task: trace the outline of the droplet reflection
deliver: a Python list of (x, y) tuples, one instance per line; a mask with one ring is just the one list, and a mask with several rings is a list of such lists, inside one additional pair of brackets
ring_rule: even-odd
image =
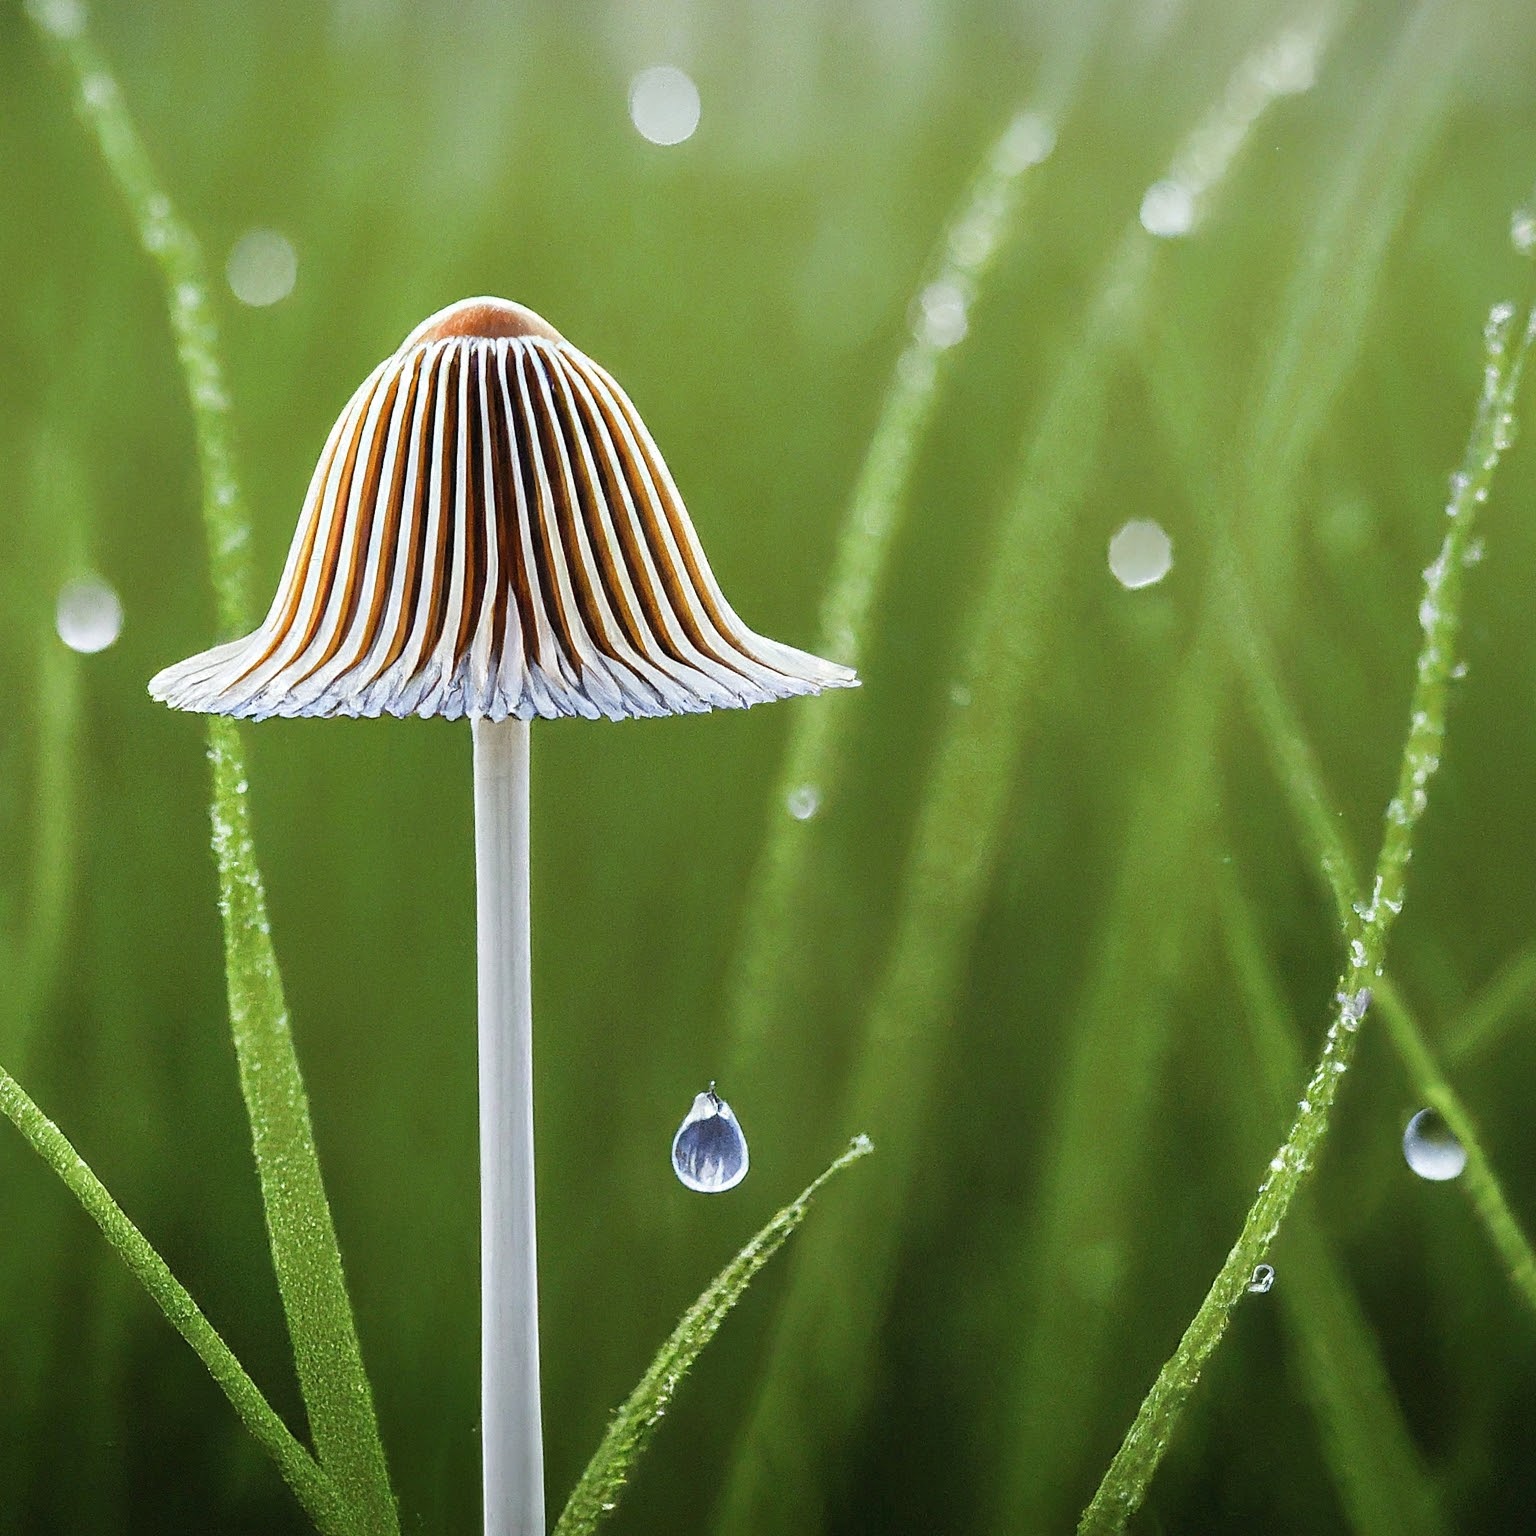
[(712, 1082), (709, 1088), (695, 1097), (692, 1107), (679, 1128), (672, 1145), (672, 1164), (678, 1179), (689, 1189), (704, 1193), (720, 1193), (735, 1187), (747, 1174), (749, 1162), (747, 1143), (730, 1106), (716, 1094)]
[(60, 639), (73, 650), (86, 654), (97, 653), (111, 646), (118, 638), (122, 628), (123, 610), (117, 593), (100, 578), (90, 577), (69, 582), (59, 592), (56, 607), (56, 629)]
[(1420, 1177), (1432, 1181), (1446, 1181), (1459, 1177), (1468, 1162), (1466, 1150), (1434, 1109), (1426, 1108), (1413, 1115), (1406, 1126), (1403, 1137), (1403, 1153), (1409, 1168)]
[(1275, 1280), (1275, 1269), (1267, 1263), (1261, 1263), (1255, 1267), (1246, 1288), (1250, 1294), (1265, 1294), (1271, 1289)]

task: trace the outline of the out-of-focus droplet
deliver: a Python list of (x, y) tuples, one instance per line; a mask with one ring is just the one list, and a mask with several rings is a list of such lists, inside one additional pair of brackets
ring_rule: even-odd
[(1149, 187), (1144, 195), (1139, 212), (1140, 223), (1148, 233), (1161, 238), (1176, 238), (1189, 234), (1195, 222), (1196, 202), (1192, 188), (1176, 180), (1161, 180)]
[(806, 821), (814, 817), (820, 807), (821, 799), (820, 791), (813, 785), (806, 784), (797, 787), (788, 794), (786, 804), (790, 815), (800, 821)]
[(1261, 1263), (1254, 1268), (1246, 1288), (1250, 1294), (1266, 1294), (1272, 1287), (1275, 1280), (1275, 1269), (1267, 1263)]
[(914, 329), (919, 338), (935, 348), (944, 349), (957, 345), (966, 335), (968, 328), (968, 310), (966, 296), (955, 283), (938, 279), (924, 288), (918, 298)]
[(728, 1104), (717, 1095), (712, 1082), (708, 1089), (696, 1096), (690, 1110), (677, 1131), (672, 1146), (672, 1164), (678, 1179), (689, 1189), (704, 1193), (720, 1193), (735, 1187), (747, 1174), (749, 1161), (747, 1144), (741, 1128)]
[(56, 629), (60, 639), (73, 650), (87, 654), (97, 653), (111, 646), (119, 637), (123, 621), (122, 605), (114, 589), (98, 577), (88, 577), (69, 582), (59, 592), (56, 607)]
[(297, 273), (297, 254), (291, 242), (279, 232), (271, 229), (253, 229), (241, 236), (231, 249), (226, 265), (226, 275), (231, 291), (240, 302), (253, 307), (266, 307), (285, 299), (294, 289)]
[(663, 146), (675, 145), (689, 139), (697, 129), (701, 114), (701, 100), (696, 84), (686, 72), (672, 65), (656, 65), (641, 70), (630, 80), (629, 109), (632, 122), (639, 133), (651, 143)]
[(1420, 1177), (1432, 1181), (1446, 1181), (1459, 1177), (1467, 1163), (1467, 1151), (1435, 1110), (1426, 1108), (1413, 1115), (1406, 1126), (1403, 1137), (1403, 1153), (1409, 1168)]
[(1536, 209), (1522, 208), (1515, 211), (1511, 218), (1511, 241), (1517, 253), (1523, 256), (1536, 255)]
[(1111, 538), (1108, 548), (1108, 561), (1111, 572), (1124, 587), (1134, 590), (1154, 584), (1166, 576), (1173, 563), (1171, 538), (1156, 521), (1138, 519), (1126, 522)]

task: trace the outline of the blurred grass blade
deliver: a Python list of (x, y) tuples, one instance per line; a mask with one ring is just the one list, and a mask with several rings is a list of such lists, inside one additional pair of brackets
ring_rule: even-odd
[[(1163, 734), (1126, 821), (1125, 856), (1088, 952), (1099, 958), (1085, 982), (1046, 1144), (1049, 1150), (1037, 1217), (1025, 1232), (1017, 1263), (1017, 1292), (1035, 1299), (1024, 1325), (1010, 1462), (994, 1521), (1035, 1529), (1064, 1521), (1067, 1500), (1080, 1507), (1079, 1479), (1094, 1472), (1082, 1462), (1109, 1363), (1107, 1339), (1135, 1243), (1162, 1061), (1174, 1031), (1184, 965), (1206, 953), (1206, 929), (1217, 920), (1209, 879), (1234, 670), (1225, 641), (1226, 592), (1218, 574), (1208, 582)], [(1241, 529), (1266, 577), (1265, 593), (1276, 624), (1294, 623), (1299, 597), (1291, 543), (1297, 483), (1331, 404), (1354, 365), (1366, 336), (1374, 287), (1407, 206), (1413, 179), (1443, 114), (1463, 32), (1455, 5), (1435, 0), (1410, 17), (1364, 100), (1276, 313), (1273, 336), (1235, 433), (1224, 426), (1206, 441), (1237, 444), (1235, 455), (1205, 452), (1200, 495), (1207, 525), (1225, 518)], [(1103, 1255), (1104, 1286), (1082, 1283), (1083, 1256)], [(1150, 935), (1144, 917), (1159, 914)]]
[[(1311, 745), (1280, 682), (1277, 660), (1253, 619), (1249, 582), (1223, 523), (1215, 522), (1216, 564), (1221, 572), (1228, 640), (1264, 742), (1298, 828), (1312, 848), (1347, 943), (1354, 937), (1359, 908), (1368, 898)], [(1536, 1256), (1510, 1207), (1477, 1134), (1472, 1117), (1444, 1075), (1419, 1026), (1389, 978), (1376, 988), (1391, 1039), (1421, 1100), (1438, 1111), (1468, 1152), (1468, 1167), (1460, 1183), (1505, 1265), (1516, 1292), (1529, 1304), (1536, 1305)], [(1177, 454), (1193, 477), (1197, 469), (1196, 438), (1183, 406), (1198, 392), (1194, 381), (1180, 367), (1181, 348), (1177, 339), (1163, 333), (1158, 350), (1159, 368), (1150, 379)], [(1507, 966), (1469, 1016), (1472, 1042), (1495, 1033), (1536, 986), (1536, 959), (1525, 953)]]
[[(900, 357), (841, 528), (834, 563), (820, 617), (816, 652), (857, 667), (903, 516), (913, 466), (962, 337), (949, 328), (956, 314), (967, 317), (1003, 246), (1021, 219), (1025, 173), (1048, 156), (1054, 144), (1055, 121), (1042, 110), (1018, 112), (991, 148), (963, 202), (945, 231), (938, 256), (913, 306), (920, 317)], [(827, 695), (816, 708), (794, 711), (786, 753), (769, 802), (768, 833), (744, 903), (740, 937), (726, 994), (733, 1080), (745, 1076), (763, 1046), (773, 1009), (782, 1006), (782, 957), (804, 952), (812, 915), (802, 895), (814, 833), (812, 824), (784, 814), (795, 791), (813, 787), (822, 805), (835, 796), (856, 699)], [(941, 307), (947, 319), (928, 318)]]
[(70, 1189), (126, 1265), (201, 1359), (248, 1429), (276, 1463), (282, 1475), (319, 1530), (339, 1536), (361, 1536), (368, 1528), (357, 1524), (325, 1472), (286, 1427), (185, 1288), (176, 1280), (160, 1256), (125, 1214), (65, 1136), (4, 1069), (0, 1067), (0, 1107), (32, 1147)]
[(1515, 1024), (1528, 1017), (1536, 999), (1536, 945), (1528, 945), (1506, 962), (1464, 1011), (1446, 1043), (1446, 1055), (1453, 1061), (1461, 1061), (1489, 1052)]
[[(816, 1194), (832, 1177), (874, 1149), (868, 1138), (860, 1135), (794, 1200), (780, 1210), (720, 1273), (680, 1321), (629, 1398), (616, 1413), (603, 1440), (577, 1484), (555, 1528), (555, 1536), (588, 1536), (616, 1506), (622, 1490), (682, 1380), (755, 1276), (803, 1221)], [(855, 1251), (850, 1263), (859, 1262)]]
[(1427, 806), (1427, 787), (1438, 769), (1445, 731), (1446, 703), (1459, 634), (1462, 575), (1478, 505), (1486, 499), (1495, 468), (1511, 438), (1514, 407), (1524, 362), (1536, 329), (1536, 309), (1517, 331), (1511, 306), (1501, 304), (1492, 311), (1486, 330), (1484, 384), (1462, 467), (1453, 478), (1444, 538), (1438, 555), (1426, 571), (1419, 618), (1425, 634), (1417, 662), (1408, 729), (1394, 797), (1389, 805), (1369, 903), (1362, 908), (1337, 991), (1337, 1012), (1287, 1138), (1276, 1154), (1238, 1237), (1173, 1355), (1160, 1373), (1079, 1523), (1082, 1536), (1120, 1531), (1141, 1506), (1199, 1377), (1221, 1340), (1256, 1265), (1263, 1261), (1292, 1201), (1321, 1153), (1341, 1082), (1353, 1060), (1358, 1033), (1373, 988), (1383, 975), (1390, 932), (1403, 905), (1414, 834)]
[[(870, 1006), (845, 1113), (876, 1128), (884, 1153), (862, 1221), (855, 1299), (834, 1319), (823, 1302), (837, 1275), (838, 1255), (812, 1235), (795, 1256), (793, 1280), (776, 1325), (773, 1348), (721, 1500), (717, 1528), (769, 1533), (815, 1528), (819, 1511), (801, 1505), (821, 1483), (806, 1464), (846, 1436), (864, 1404), (870, 1351), (891, 1281), (907, 1195), (943, 1032), (939, 1023), (959, 984), (967, 949), (991, 881), (1002, 825), (1021, 757), (1027, 708), (1052, 653), (1063, 614), (1059, 596), (1075, 546), (1071, 528), (1098, 450), (1109, 391), (1121, 351), (1137, 330), (1160, 243), (1134, 222), (1106, 262), (1079, 337), (1033, 429), (1009, 506), (979, 567), (987, 580), (965, 620), (959, 678), (971, 704), (951, 717), (922, 795), (887, 962)], [(1310, 9), (1266, 48), (1242, 60), (1218, 104), (1185, 140), (1169, 168), (1203, 216), (1255, 124), (1276, 98), (1308, 78), (1328, 31), (1321, 13)], [(1274, 68), (1277, 52), (1289, 59), (1288, 69)]]
[[(276, 1273), (316, 1452), (356, 1518), (371, 1532), (398, 1531), (398, 1520), (319, 1165), (305, 1091), (293, 1044), (250, 828), (246, 777), (238, 734), (232, 722), (214, 717), (209, 723), (209, 754), (213, 772), (213, 835), (223, 917), (231, 1026), (252, 1134)], [(201, 247), (164, 192), (113, 76), (87, 31), (84, 7), (52, 0), (29, 0), (28, 14), (75, 84), (77, 109), (133, 216), (141, 243), (162, 272), (177, 351), (189, 392), (203, 487), (203, 513), (221, 630), (227, 634), (247, 626), (247, 531), (235, 469), (231, 414)]]
[[(1360, 1536), (1440, 1536), (1447, 1528), (1433, 1480), (1423, 1463), (1401, 1409), (1377, 1341), (1333, 1251), (1308, 1192), (1303, 1194), (1292, 1212), (1286, 1238), (1287, 1259), (1274, 1289), (1298, 1358), (1304, 1394), (1317, 1421), (1323, 1455), (1352, 1528)], [(1260, 1105), (1244, 1100), (1240, 1082), (1229, 1093), (1245, 1160), (1268, 1149), (1256, 1139), (1275, 1117), (1288, 1115), (1304, 1068), (1278, 980), (1257, 930), (1253, 906), (1228, 862), (1219, 866), (1221, 922), (1225, 944), (1238, 984), (1238, 1002), (1260, 1070)]]

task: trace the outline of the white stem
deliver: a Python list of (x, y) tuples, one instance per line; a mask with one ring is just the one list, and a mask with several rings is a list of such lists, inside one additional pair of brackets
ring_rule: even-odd
[(482, 1437), (485, 1536), (545, 1536), (539, 1367), (533, 1122), (529, 870), (529, 724), (510, 718), (498, 724), (478, 719), (473, 722), (479, 1012), (479, 1089), (481, 1185)]

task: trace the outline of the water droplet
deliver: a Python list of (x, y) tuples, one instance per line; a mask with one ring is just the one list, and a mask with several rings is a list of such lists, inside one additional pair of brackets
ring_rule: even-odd
[(747, 1174), (749, 1162), (747, 1143), (730, 1106), (716, 1094), (712, 1082), (708, 1089), (697, 1095), (672, 1144), (672, 1165), (679, 1180), (691, 1190), (706, 1193), (720, 1193), (735, 1187)]
[(59, 592), (56, 607), (56, 630), (61, 640), (74, 651), (87, 654), (97, 653), (111, 646), (118, 638), (122, 628), (123, 610), (117, 594), (107, 583), (95, 576), (69, 582)]
[(682, 70), (672, 65), (656, 65), (641, 70), (631, 80), (629, 92), (629, 110), (631, 119), (638, 132), (651, 143), (663, 146), (675, 145), (689, 139), (696, 130), (701, 116), (701, 103), (696, 83)]
[(793, 789), (786, 798), (786, 805), (791, 816), (800, 821), (806, 821), (814, 817), (820, 807), (821, 799), (820, 791), (815, 786), (807, 784)]
[(259, 228), (247, 231), (233, 244), (226, 263), (226, 277), (231, 290), (239, 301), (251, 307), (267, 307), (290, 295), (295, 285), (297, 270), (297, 256), (293, 244), (280, 232), (270, 229)]
[(1465, 1149), (1436, 1111), (1428, 1107), (1411, 1116), (1403, 1135), (1403, 1150), (1406, 1163), (1415, 1174), (1429, 1181), (1446, 1181), (1458, 1177), (1466, 1167), (1467, 1157)]
[(1158, 583), (1172, 567), (1172, 546), (1170, 538), (1159, 524), (1150, 520), (1133, 520), (1124, 524), (1111, 538), (1108, 548), (1108, 561), (1111, 572), (1124, 587), (1134, 590)]
[(1187, 235), (1194, 226), (1196, 211), (1194, 191), (1182, 182), (1166, 179), (1157, 182), (1147, 189), (1140, 206), (1139, 217), (1142, 226), (1148, 233), (1161, 238), (1174, 238)]
[(914, 330), (919, 339), (936, 348), (946, 349), (959, 343), (966, 335), (968, 328), (967, 302), (965, 295), (955, 283), (941, 280), (929, 284), (919, 295)]
[(1252, 1294), (1266, 1294), (1272, 1287), (1276, 1278), (1274, 1268), (1266, 1263), (1261, 1263), (1254, 1268), (1247, 1285), (1248, 1292)]
[(1026, 111), (1013, 120), (1001, 144), (999, 154), (1000, 168), (1005, 174), (1014, 173), (1044, 161), (1053, 152), (1056, 141), (1055, 127), (1048, 119), (1037, 113)]
[(1525, 208), (1515, 211), (1511, 219), (1510, 234), (1512, 243), (1517, 253), (1523, 256), (1536, 255), (1536, 210)]

